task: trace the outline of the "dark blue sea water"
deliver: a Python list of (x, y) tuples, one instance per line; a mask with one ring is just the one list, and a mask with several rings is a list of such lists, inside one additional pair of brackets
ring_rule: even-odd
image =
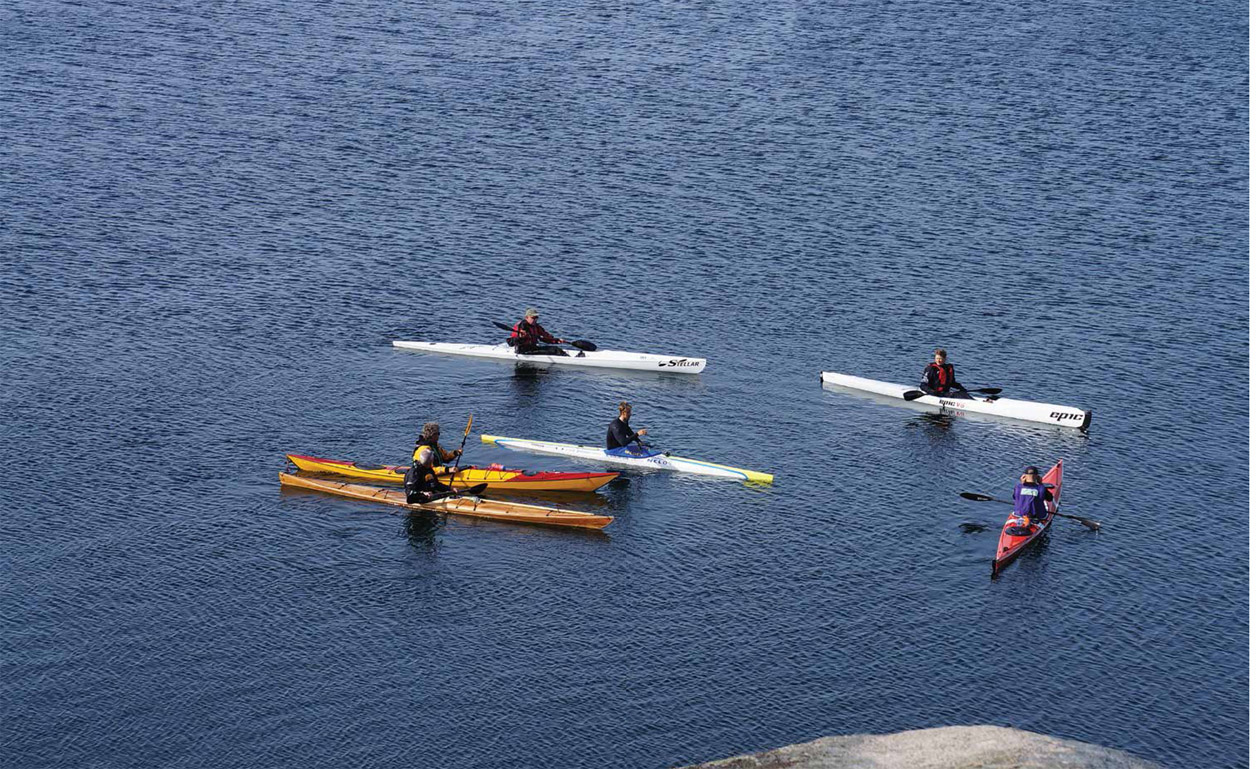
[[(1248, 764), (1248, 10), (1243, 2), (734, 2), (500, 3), (14, 0), (0, 8), (0, 450), (12, 471), (0, 495), (3, 578), (0, 764), (6, 767), (666, 767), (840, 734), (988, 722), (1099, 743), (1181, 768)], [(628, 475), (582, 506), (617, 516), (603, 535), (394, 516), (384, 507), (278, 489), (285, 451), (384, 463), (404, 460), (423, 421), (442, 421), (448, 446), (472, 411), (478, 433), (597, 442), (621, 398), (635, 402), (634, 423), (680, 454), (777, 473), (771, 489), (672, 475)], [(821, 369), (912, 383), (935, 345), (947, 346), (965, 384), (1003, 387), (1013, 397), (1094, 408), (1090, 434), (1004, 422), (936, 419), (822, 389)], [(542, 370), (395, 351), (392, 339), (491, 342), (531, 304), (552, 331), (614, 348), (708, 357), (700, 378)], [(1065, 509), (1104, 522), (1099, 536), (1067, 520), (996, 582), (987, 575), (1005, 508), (961, 501), (960, 490), (1008, 494), (1021, 466), (1065, 459)], [(467, 459), (551, 469), (574, 464), (471, 444)]]

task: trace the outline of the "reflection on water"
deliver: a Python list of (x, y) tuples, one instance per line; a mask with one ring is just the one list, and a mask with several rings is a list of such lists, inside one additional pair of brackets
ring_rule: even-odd
[(927, 413), (912, 418), (907, 422), (908, 427), (919, 427), (932, 428), (942, 432), (949, 431), (954, 423), (955, 419), (952, 415), (944, 413)]
[(445, 526), (446, 517), (438, 513), (427, 511), (410, 511), (403, 515), (404, 527), (408, 541), (411, 547), (420, 552), (427, 554), (435, 554), (438, 549), (437, 533)]
[(519, 397), (520, 405), (527, 404), (537, 399), (542, 393), (542, 383), (553, 374), (548, 367), (524, 364), (517, 364), (508, 380), (512, 392)]

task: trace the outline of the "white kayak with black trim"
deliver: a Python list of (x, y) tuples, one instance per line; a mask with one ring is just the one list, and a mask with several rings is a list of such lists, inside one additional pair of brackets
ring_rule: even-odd
[(634, 446), (612, 449), (553, 442), (509, 438), (490, 435), (481, 435), (482, 442), (509, 449), (594, 460), (608, 464), (648, 470), (667, 470), (761, 483), (772, 483), (775, 477), (771, 474), (747, 470), (691, 459), (673, 456), (665, 452)]
[(1018, 400), (996, 396), (977, 396), (971, 399), (924, 394), (909, 401), (905, 396), (909, 393), (920, 392), (915, 388), (833, 372), (822, 372), (821, 378), (823, 384), (884, 397), (904, 404), (908, 403), (918, 409), (963, 416), (970, 414), (994, 416), (1048, 424), (1084, 430), (1091, 424), (1092, 411), (1073, 407)]
[(504, 360), (529, 364), (621, 369), (665, 373), (697, 374), (704, 370), (707, 359), (690, 357), (659, 355), (611, 350), (582, 351), (574, 349), (567, 351), (565, 355), (525, 355), (517, 353), (514, 348), (504, 344), (494, 345), (445, 343), (410, 341), (393, 341), (393, 346), (404, 349), (451, 355)]

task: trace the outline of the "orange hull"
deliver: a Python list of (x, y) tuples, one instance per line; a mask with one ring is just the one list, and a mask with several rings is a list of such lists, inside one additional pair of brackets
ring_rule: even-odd
[(408, 504), (402, 491), (304, 477), (289, 473), (279, 473), (281, 485), (315, 490), (347, 498), (381, 503), (412, 510), (432, 511), (456, 515), (517, 523), (600, 529), (614, 521), (613, 517), (563, 509), (494, 501), (472, 496), (447, 498), (424, 504)]

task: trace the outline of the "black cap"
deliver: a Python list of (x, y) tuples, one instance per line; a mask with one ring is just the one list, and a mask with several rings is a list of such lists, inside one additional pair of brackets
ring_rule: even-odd
[(1027, 466), (1023, 474), (1029, 475), (1040, 476), (1039, 470), (1036, 466)]

